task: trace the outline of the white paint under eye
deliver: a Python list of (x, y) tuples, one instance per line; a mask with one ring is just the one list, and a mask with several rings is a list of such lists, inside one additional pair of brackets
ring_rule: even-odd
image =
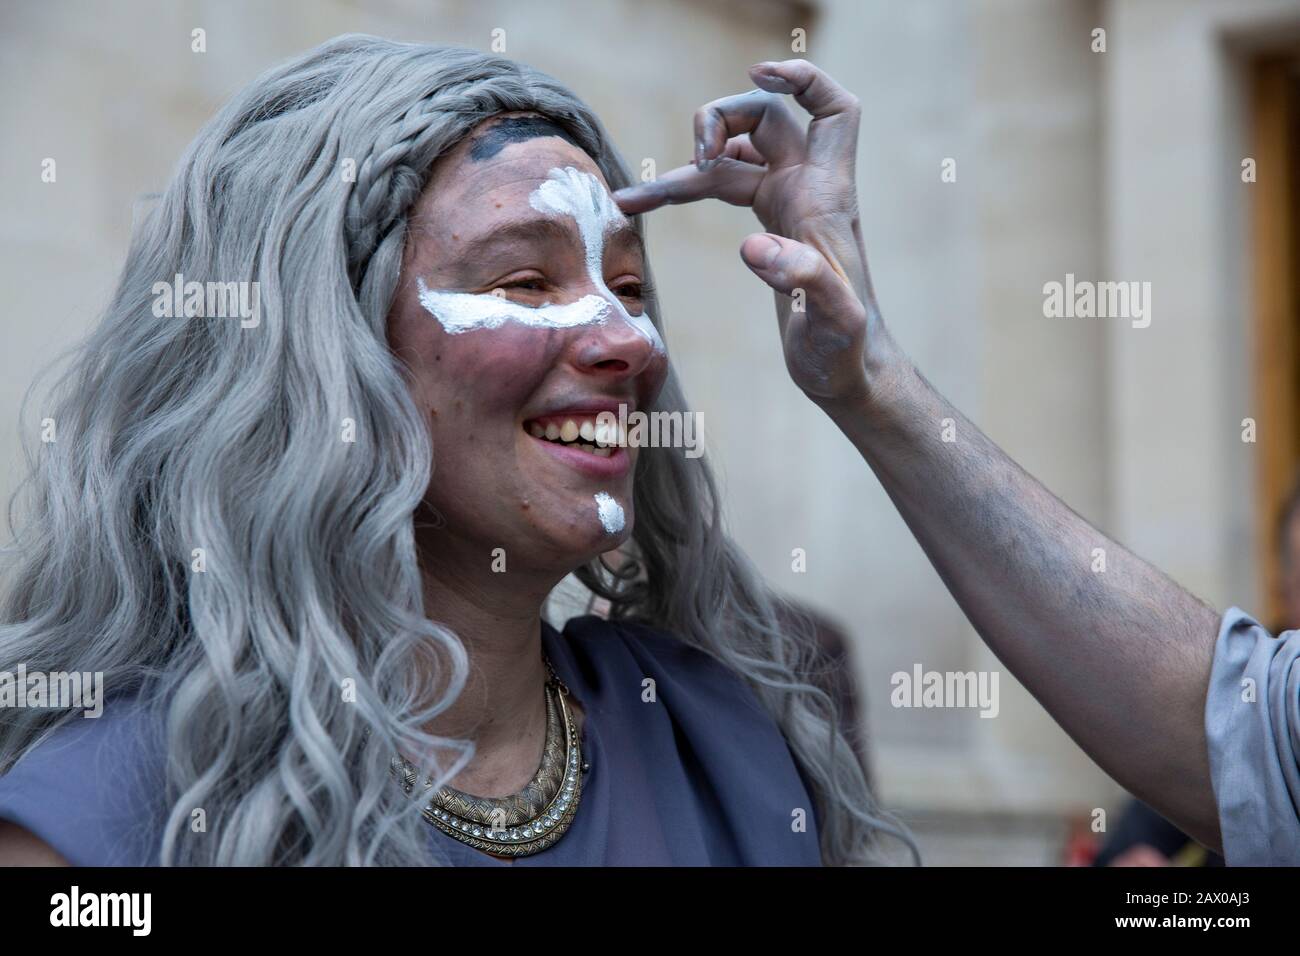
[(530, 196), (530, 203), (535, 210), (551, 215), (572, 217), (577, 225), (585, 247), (587, 271), (594, 285), (602, 291), (616, 312), (647, 339), (657, 352), (662, 353), (666, 350), (657, 330), (646, 314), (634, 316), (627, 312), (622, 302), (605, 284), (603, 272), (603, 250), (606, 232), (613, 226), (624, 223), (626, 219), (609, 192), (595, 175), (569, 167), (550, 169), (547, 179)]
[(598, 517), (606, 533), (615, 534), (623, 530), (625, 523), (625, 514), (621, 505), (607, 493), (601, 492), (594, 495)]
[(610, 303), (598, 295), (588, 295), (568, 304), (549, 304), (534, 308), (525, 306), (493, 294), (476, 294), (428, 289), (422, 278), (417, 277), (420, 302), (440, 323), (448, 333), (455, 334), (482, 328), (497, 328), (510, 321), (537, 328), (566, 328), (580, 325), (604, 323), (611, 310)]

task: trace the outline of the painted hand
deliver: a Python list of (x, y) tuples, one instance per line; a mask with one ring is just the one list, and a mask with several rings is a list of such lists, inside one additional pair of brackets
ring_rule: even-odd
[[(628, 215), (711, 197), (752, 208), (766, 231), (748, 236), (739, 247), (743, 262), (776, 292), (776, 311), (787, 367), (796, 385), (822, 406), (856, 401), (869, 395), (868, 369), (875, 365), (871, 352), (888, 346), (875, 303), (862, 242), (854, 177), (860, 110), (857, 99), (807, 60), (759, 63), (748, 71), (758, 89), (712, 101), (695, 113), (696, 161), (648, 182), (615, 192), (615, 200)], [(805, 130), (778, 94), (790, 94), (813, 118)]]

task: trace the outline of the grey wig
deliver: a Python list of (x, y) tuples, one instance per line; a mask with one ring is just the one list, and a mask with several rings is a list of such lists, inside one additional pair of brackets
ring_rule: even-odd
[[(466, 681), (468, 657), (457, 636), (425, 615), (414, 523), (431, 475), (432, 441), (386, 338), (386, 320), (399, 279), (410, 214), (435, 160), (483, 120), (501, 111), (537, 111), (571, 131), (616, 190), (631, 180), (598, 119), (562, 84), (520, 63), (474, 51), (346, 35), (265, 74), (225, 106), (194, 139), (167, 190), (138, 226), (110, 306), (53, 390), (48, 407), (58, 438), (29, 451), (26, 508), (12, 545), (0, 626), (0, 669), (103, 672), (108, 691), (156, 700), (169, 758), (163, 863), (239, 865), (436, 864), (418, 807), (388, 773), (391, 753), (454, 753), (456, 758), (425, 769), (443, 784), (469, 760), (472, 745), (421, 730), (456, 698)], [(746, 680), (778, 723), (813, 790), (823, 860), (832, 864), (883, 862), (882, 833), (914, 846), (905, 829), (878, 809), (828, 696), (808, 682), (813, 644), (777, 617), (781, 606), (723, 530), (717, 488), (704, 457), (641, 455), (635, 485), (635, 529), (626, 564), (612, 572), (599, 562), (576, 571), (581, 582), (611, 603), (611, 618), (647, 622), (710, 654)], [(180, 273), (186, 281), (260, 283), (260, 326), (244, 329), (236, 318), (156, 319), (153, 286)], [(77, 712), (14, 708), (0, 726), (0, 772)], [(681, 389), (671, 373), (656, 407), (685, 410)], [(355, 423), (356, 442), (339, 440), (348, 420)], [(206, 826), (190, 826), (201, 808)]]

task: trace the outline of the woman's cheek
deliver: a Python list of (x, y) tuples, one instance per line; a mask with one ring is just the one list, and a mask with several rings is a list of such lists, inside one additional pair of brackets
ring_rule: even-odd
[(668, 360), (665, 353), (658, 353), (647, 368), (646, 373), (643, 377), (646, 382), (641, 399), (641, 407), (648, 408), (656, 401), (667, 379), (668, 369)]
[(441, 356), (435, 363), (435, 370), (467, 406), (473, 405), (485, 411), (518, 415), (555, 366), (559, 358), (562, 342), (557, 330), (541, 330), (511, 325), (493, 329), (483, 329), (457, 334), (444, 334)]

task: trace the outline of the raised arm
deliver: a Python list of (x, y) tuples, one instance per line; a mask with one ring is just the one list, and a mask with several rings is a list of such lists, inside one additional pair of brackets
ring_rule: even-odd
[[(1091, 526), (1024, 471), (928, 384), (912, 365), (900, 358), (883, 376), (872, 400), (832, 408), (831, 416), (867, 460), (947, 586), (985, 642), (1071, 736), (1112, 777), (1200, 841), (1219, 850), (1219, 827), (1207, 753), (1205, 701), (1220, 615), (1151, 566)], [(1105, 571), (1094, 571), (1095, 548), (1105, 550)], [(949, 418), (951, 442), (940, 439)]]
[[(626, 212), (709, 198), (751, 206), (767, 231), (744, 239), (740, 252), (747, 265), (776, 292), (777, 316), (788, 368), (797, 385), (830, 415), (874, 471), (955, 598), (988, 645), (1086, 752), (1114, 778), (1203, 843), (1219, 848), (1219, 826), (1207, 752), (1204, 709), (1220, 616), (1174, 582), (1093, 528), (1014, 463), (931, 387), (891, 339), (875, 304), (861, 238), (854, 178), (859, 112), (857, 100), (808, 61), (795, 60), (752, 67), (756, 91), (711, 102), (696, 114), (697, 162), (615, 195)], [(805, 131), (779, 95), (789, 93), (813, 117)], [(1106, 572), (1093, 573), (1094, 548), (1106, 549)]]

